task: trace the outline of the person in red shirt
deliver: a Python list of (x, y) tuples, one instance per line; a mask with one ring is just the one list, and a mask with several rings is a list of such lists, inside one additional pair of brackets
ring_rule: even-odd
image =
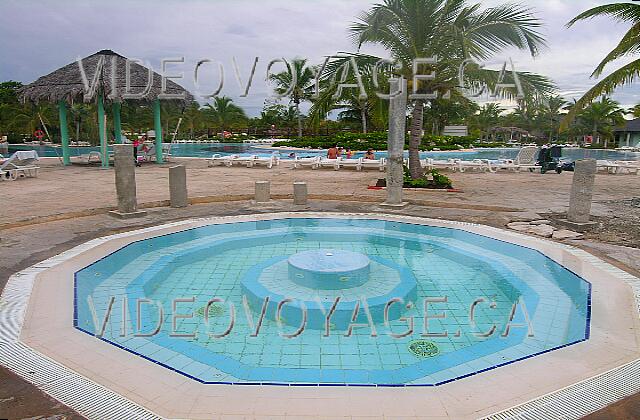
[[(138, 161), (138, 148), (141, 143), (140, 139), (135, 139), (133, 142), (133, 151), (134, 161), (136, 166), (141, 166), (139, 162)], [(146, 137), (146, 136), (143, 136), (142, 141), (143, 143)]]

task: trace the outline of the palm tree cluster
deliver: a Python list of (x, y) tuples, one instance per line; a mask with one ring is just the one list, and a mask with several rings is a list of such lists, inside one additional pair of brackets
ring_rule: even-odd
[[(304, 57), (290, 60), (285, 71), (269, 76), (275, 91), (287, 101), (267, 101), (259, 117), (250, 118), (228, 97), (217, 97), (203, 107), (195, 102), (187, 106), (163, 105), (162, 116), (165, 131), (169, 134), (182, 119), (182, 135), (211, 137), (226, 131), (244, 130), (271, 134), (295, 131), (300, 138), (305, 128), (320, 133), (331, 128), (340, 131), (385, 131), (388, 123), (388, 102), (378, 96), (378, 92), (388, 92), (390, 77), (402, 77), (407, 80), (410, 96), (407, 112), (410, 125), (409, 151), (411, 176), (420, 177), (419, 150), (424, 133), (439, 135), (447, 125), (468, 125), (474, 135), (486, 140), (494, 139), (496, 129), (509, 127), (550, 142), (590, 135), (598, 143), (607, 144), (613, 140), (615, 127), (623, 123), (625, 113), (640, 118), (640, 104), (625, 112), (617, 103), (606, 96), (619, 86), (632, 83), (640, 72), (640, 58), (615, 71), (598, 83), (580, 99), (571, 104), (555, 93), (555, 86), (548, 78), (533, 73), (486, 69), (475, 62), (489, 60), (507, 48), (517, 48), (535, 56), (546, 46), (540, 31), (542, 23), (528, 7), (510, 3), (487, 8), (471, 0), (383, 0), (359, 16), (349, 29), (357, 51), (338, 53), (321, 65), (312, 67)], [(0, 133), (30, 134), (43, 123), (56, 126), (55, 108), (50, 105), (19, 104), (16, 92), (22, 85), (16, 82), (0, 83)], [(593, 77), (599, 77), (609, 63), (621, 57), (636, 54), (640, 51), (640, 5), (622, 2), (593, 8), (576, 17), (567, 26), (598, 16), (609, 16), (633, 26), (593, 72)], [(94, 104), (74, 104), (71, 108), (72, 131), (76, 139), (97, 139), (96, 111)], [(152, 128), (152, 111), (147, 104), (127, 103), (122, 107), (124, 129), (141, 132)], [(381, 46), (392, 60), (361, 53), (360, 48), (366, 45)], [(518, 105), (513, 112), (507, 112), (498, 105), (501, 99), (515, 99)], [(495, 103), (480, 105), (476, 99), (489, 92)], [(416, 72), (434, 75), (427, 79), (413, 79)], [(303, 115), (301, 107), (305, 102), (311, 104), (307, 116)]]
[[(560, 96), (550, 95), (528, 100), (520, 101), (517, 107), (512, 111), (508, 112), (495, 103), (486, 104), (478, 110), (476, 114), (467, 120), (471, 128), (478, 131), (478, 137), (487, 140), (495, 140), (494, 134), (497, 128), (516, 128), (526, 131), (531, 137), (547, 143), (581, 143), (586, 136), (591, 136), (594, 144), (608, 146), (615, 138), (615, 128), (619, 127), (625, 123), (625, 114), (632, 114), (636, 107), (629, 110), (624, 110), (619, 103), (607, 97), (603, 97), (577, 112), (575, 117), (565, 130), (561, 130), (561, 123), (568, 113), (572, 112), (575, 106), (575, 102), (571, 103)], [(500, 140), (509, 140), (505, 138)]]
[[(295, 60), (293, 68), (275, 77), (280, 92), (284, 92), (295, 74), (301, 76), (290, 94), (291, 102), (298, 106), (301, 99), (309, 97), (314, 86), (309, 76), (319, 73), (323, 93), (316, 98), (311, 109), (311, 121), (320, 121), (335, 109), (342, 109), (340, 117), (354, 122), (359, 117), (363, 131), (383, 118), (385, 105), (373, 92), (382, 88), (389, 78), (401, 76), (408, 80), (410, 92), (423, 94), (434, 91), (439, 98), (450, 97), (447, 101), (419, 98), (411, 100), (411, 133), (409, 149), (411, 175), (421, 177), (418, 150), (421, 142), (425, 117), (431, 122), (433, 132), (443, 129), (443, 108), (448, 108), (446, 115), (468, 112), (474, 108), (458, 88), (460, 67), (470, 60), (486, 60), (506, 48), (513, 47), (528, 51), (535, 56), (546, 43), (538, 30), (542, 24), (529, 9), (517, 5), (509, 4), (483, 9), (479, 3), (472, 3), (467, 0), (385, 0), (360, 16), (350, 29), (357, 48), (367, 44), (382, 46), (391, 56), (393, 64), (378, 67), (381, 58), (359, 53), (341, 53), (321, 68), (314, 68), (307, 72), (303, 71), (305, 60)], [(484, 86), (496, 92), (499, 85), (515, 85), (512, 73), (502, 80), (503, 73), (471, 64), (465, 74), (467, 86)], [(544, 77), (519, 71), (517, 76), (526, 94), (545, 94), (553, 91), (553, 84)], [(413, 86), (414, 61), (438, 56), (437, 62), (423, 65), (420, 74), (435, 72), (435, 78)], [(515, 97), (519, 93), (514, 89), (504, 89), (498, 93), (502, 97)], [(371, 77), (378, 70), (383, 70), (382, 82)], [(357, 85), (358, 89), (339, 89), (340, 84)]]

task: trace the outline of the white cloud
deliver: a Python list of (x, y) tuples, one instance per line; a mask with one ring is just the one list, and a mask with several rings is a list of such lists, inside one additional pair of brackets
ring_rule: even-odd
[[(0, 6), (0, 57), (0, 80), (11, 79), (28, 82), (74, 60), (78, 56), (85, 56), (102, 49), (112, 49), (126, 56), (148, 60), (158, 69), (160, 58), (185, 56), (185, 87), (193, 89), (192, 74), (196, 62), (204, 57), (219, 60), (225, 64), (225, 94), (233, 97), (252, 114), (258, 113), (269, 90), (263, 79), (267, 63), (274, 58), (308, 57), (312, 63), (320, 63), (324, 56), (340, 51), (352, 51), (356, 48), (348, 36), (348, 27), (361, 11), (368, 9), (375, 2), (367, 0), (313, 0), (241, 0), (231, 1), (181, 0), (131, 1), (124, 4), (120, 2), (92, 1), (3, 0)], [(558, 83), (561, 92), (569, 96), (578, 96), (595, 82), (588, 77), (599, 61), (616, 43), (627, 28), (604, 19), (583, 22), (570, 29), (563, 27), (573, 16), (590, 7), (608, 1), (530, 0), (527, 4), (533, 7), (546, 24), (543, 31), (549, 41), (549, 48), (535, 59), (519, 51), (506, 51), (497, 61), (512, 56), (518, 69), (537, 72), (550, 76)], [(234, 77), (231, 61), (234, 56), (240, 65), (244, 82), (255, 56), (261, 57), (249, 98), (237, 98), (241, 90)], [(626, 105), (639, 102), (639, 88), (622, 89), (616, 97)], [(202, 89), (213, 90), (218, 77), (210, 73)], [(501, 0), (484, 0), (485, 7), (505, 3)], [(381, 49), (366, 50), (381, 54)]]

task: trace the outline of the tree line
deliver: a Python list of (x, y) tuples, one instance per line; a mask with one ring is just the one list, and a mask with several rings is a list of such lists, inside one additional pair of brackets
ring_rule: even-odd
[[(260, 116), (251, 118), (228, 97), (217, 97), (203, 106), (195, 102), (185, 108), (163, 103), (163, 122), (169, 135), (182, 117), (181, 137), (217, 136), (226, 131), (260, 135), (282, 135), (325, 134), (338, 131), (384, 131), (388, 123), (388, 104), (374, 93), (387, 89), (391, 77), (404, 77), (409, 83), (409, 92), (437, 94), (429, 99), (410, 99), (407, 111), (408, 117), (410, 168), (413, 176), (419, 176), (418, 152), (424, 131), (437, 136), (448, 125), (468, 125), (474, 135), (484, 139), (504, 138), (509, 130), (545, 141), (563, 141), (588, 135), (601, 144), (613, 141), (615, 128), (623, 123), (625, 114), (639, 116), (640, 104), (628, 111), (608, 97), (617, 87), (633, 83), (640, 74), (640, 58), (624, 66), (602, 79), (580, 99), (571, 103), (556, 94), (556, 86), (548, 77), (527, 72), (507, 72), (485, 68), (476, 63), (488, 60), (507, 48), (518, 48), (536, 57), (547, 45), (540, 30), (542, 23), (530, 8), (510, 3), (488, 8), (468, 0), (384, 0), (359, 16), (348, 30), (358, 49), (354, 52), (339, 53), (321, 66), (312, 66), (303, 58), (291, 59), (287, 70), (269, 77), (276, 93), (288, 95), (284, 102), (266, 101)], [(12, 81), (1, 84), (0, 131), (14, 137), (32, 133), (42, 122), (56, 127), (55, 109), (49, 104), (19, 104), (16, 93), (21, 84)], [(640, 5), (621, 2), (589, 9), (568, 23), (568, 28), (583, 20), (603, 15), (632, 25), (631, 29), (593, 72), (593, 77), (600, 77), (606, 66), (619, 57), (636, 54), (640, 49), (640, 39), (637, 34), (640, 23)], [(97, 139), (97, 127), (94, 104), (73, 104), (71, 111), (72, 132), (79, 139)], [(143, 103), (125, 103), (122, 110), (125, 130), (144, 131), (152, 127), (151, 108)], [(462, 83), (470, 93), (494, 92), (494, 102), (480, 105), (460, 89), (460, 74), (457, 70), (465, 66)], [(360, 47), (365, 45), (379, 46), (386, 50), (393, 62), (381, 65), (381, 58), (360, 53)], [(518, 106), (511, 113), (500, 107), (501, 100), (515, 100)], [(434, 76), (413, 86), (415, 70)], [(414, 66), (415, 60), (438, 56), (438, 61)], [(336, 89), (341, 84), (357, 85), (358, 89)], [(306, 116), (300, 111), (303, 102), (311, 106)], [(321, 93), (315, 96), (317, 82)]]

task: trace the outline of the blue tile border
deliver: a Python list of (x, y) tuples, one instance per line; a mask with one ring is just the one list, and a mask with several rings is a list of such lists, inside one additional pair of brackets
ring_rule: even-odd
[[(433, 226), (405, 221), (401, 222), (383, 220), (372, 217), (359, 217), (355, 214), (355, 217), (337, 217), (325, 218), (319, 217), (297, 218), (285, 217), (264, 221), (236, 222), (232, 221), (191, 228), (180, 231), (160, 235), (131, 242), (123, 247), (106, 255), (74, 273), (73, 320), (73, 326), (80, 331), (123, 350), (203, 384), (236, 385), (254, 386), (258, 385), (273, 386), (318, 386), (341, 387), (345, 386), (362, 387), (430, 387), (439, 386), (473, 376), (557, 350), (569, 347), (589, 339), (592, 313), (592, 287), (591, 283), (579, 276), (571, 270), (552, 259), (542, 252), (536, 249), (468, 231), (454, 227)], [(377, 222), (385, 224), (382, 228), (386, 230), (387, 224), (416, 226), (429, 229), (453, 231), (482, 238), (486, 240), (495, 241), (532, 251), (541, 255), (551, 263), (572, 274), (587, 285), (586, 325), (584, 334), (584, 338), (565, 344), (482, 369), (450, 379), (434, 383), (416, 384), (372, 383), (307, 383), (266, 381), (260, 382), (206, 381), (151, 358), (103, 337), (98, 337), (78, 325), (78, 273), (92, 266), (129, 247), (152, 239), (174, 235), (177, 235), (218, 226), (228, 226), (242, 224), (251, 224), (256, 226), (257, 230), (263, 230), (261, 225), (265, 224), (270, 225), (275, 222), (292, 221), (295, 227), (295, 221), (309, 221), (307, 220), (330, 221), (337, 220), (355, 222), (364, 221)], [(414, 368), (414, 364), (404, 368)]]

